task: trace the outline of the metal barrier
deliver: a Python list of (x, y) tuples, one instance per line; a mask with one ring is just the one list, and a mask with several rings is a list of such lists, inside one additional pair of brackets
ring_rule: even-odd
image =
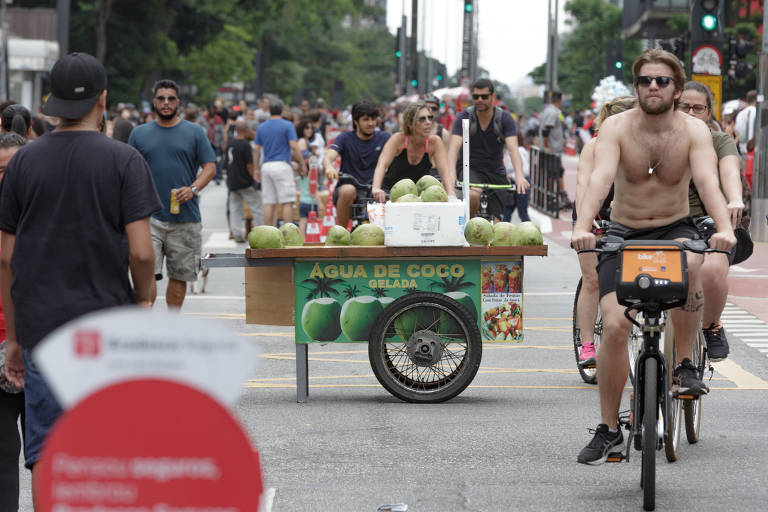
[(559, 184), (560, 171), (562, 167), (561, 156), (544, 151), (534, 145), (530, 147), (530, 181), (531, 187), (530, 206), (556, 219), (563, 204)]

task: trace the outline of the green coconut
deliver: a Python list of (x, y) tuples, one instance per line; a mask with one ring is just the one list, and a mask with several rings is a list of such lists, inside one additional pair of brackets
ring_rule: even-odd
[(285, 246), (303, 246), (304, 242), (304, 238), (299, 228), (296, 224), (292, 223), (283, 223), (279, 229), (283, 235)]
[(465, 239), (472, 245), (481, 246), (488, 246), (493, 241), (494, 235), (493, 228), (489, 221), (480, 217), (474, 217), (467, 222), (464, 232)]
[(418, 180), (416, 184), (418, 189), (418, 193), (421, 194), (425, 190), (431, 186), (438, 185), (442, 186), (441, 182), (433, 176), (428, 174), (423, 176)]
[(374, 224), (362, 224), (356, 227), (351, 234), (350, 241), (351, 245), (360, 246), (379, 246), (384, 245), (384, 230), (380, 227)]
[(248, 234), (248, 241), (251, 248), (262, 249), (283, 248), (285, 244), (283, 236), (280, 230), (272, 226), (263, 225), (254, 227)]
[(350, 245), (350, 235), (349, 231), (345, 228), (338, 225), (333, 225), (330, 229), (326, 236), (325, 246), (346, 246)]
[(433, 185), (429, 187), (422, 192), (420, 196), (421, 201), (426, 202), (447, 202), (448, 198), (447, 194), (442, 186), (443, 185)]
[(372, 296), (358, 296), (350, 299), (345, 302), (341, 309), (340, 320), (342, 331), (349, 341), (365, 342), (369, 341), (370, 331), (377, 317), (384, 309), (381, 302), (376, 298)]
[(305, 333), (312, 339), (318, 341), (332, 341), (338, 338), (341, 333), (340, 318), (341, 310), (341, 306), (335, 299), (326, 297), (312, 300), (307, 302), (304, 306), (301, 317), (302, 327)]
[(407, 194), (411, 194), (415, 195), (418, 194), (418, 189), (416, 184), (410, 178), (406, 178), (400, 180), (394, 184), (391, 188), (389, 193), (390, 197), (390, 201), (395, 202), (402, 196)]

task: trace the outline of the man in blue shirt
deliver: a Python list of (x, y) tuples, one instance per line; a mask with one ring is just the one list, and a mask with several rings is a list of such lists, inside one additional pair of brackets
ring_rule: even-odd
[[(265, 225), (273, 226), (277, 223), (278, 204), (283, 222), (288, 223), (293, 222), (293, 206), (296, 201), (296, 189), (294, 173), (291, 164), (291, 159), (298, 163), (301, 176), (307, 176), (307, 168), (297, 144), (297, 136), (295, 128), (292, 123), (282, 118), (283, 105), (281, 101), (276, 99), (269, 99), (270, 119), (260, 124), (256, 133), (254, 155), (255, 155), (254, 168), (261, 177), (264, 220)], [(264, 151), (263, 164), (258, 165), (262, 147)]]
[[(459, 113), (454, 121), (448, 155), (450, 169), (456, 169), (461, 177), (461, 168), (457, 166), (458, 154), (462, 144), (462, 119), (470, 119), (470, 134), (469, 138), (470, 152), (470, 183), (509, 184), (503, 160), (505, 148), (508, 151), (515, 171), (516, 194), (524, 194), (529, 187), (529, 183), (523, 175), (521, 158), (518, 150), (516, 125), (514, 120), (508, 112), (494, 106), (496, 96), (493, 83), (489, 79), (482, 78), (475, 81), (470, 88), (474, 106)], [(495, 217), (501, 218), (504, 208), (503, 202), (498, 195), (489, 197), (489, 212)], [(470, 215), (474, 217), (479, 208), (480, 190), (473, 188), (470, 192)]]
[[(162, 280), (162, 265), (165, 257), (169, 280), (166, 295), (166, 301), (169, 309), (181, 309), (186, 293), (186, 283), (195, 281), (199, 272), (202, 241), (202, 226), (198, 201), (199, 193), (216, 174), (215, 155), (202, 126), (178, 118), (179, 101), (177, 84), (170, 80), (159, 80), (153, 87), (152, 109), (158, 114), (156, 121), (138, 126), (131, 132), (129, 143), (141, 153), (149, 165), (163, 208), (151, 218), (152, 239), (155, 255), (155, 280)], [(179, 206), (178, 213), (171, 209), (172, 189)], [(152, 293), (152, 303), (157, 295), (155, 286)]]
[[(390, 133), (376, 130), (376, 122), (380, 113), (376, 106), (363, 100), (353, 105), (352, 113), (354, 132), (344, 132), (338, 136), (326, 151), (323, 160), (323, 169), (328, 180), (338, 179), (339, 173), (332, 164), (341, 155), (341, 173), (350, 175), (361, 184), (368, 185), (372, 183), (375, 168), (382, 150), (390, 135)], [(333, 200), (337, 210), (337, 224), (347, 227), (350, 213), (350, 207), (356, 200), (359, 192), (352, 181), (341, 178), (334, 192)]]

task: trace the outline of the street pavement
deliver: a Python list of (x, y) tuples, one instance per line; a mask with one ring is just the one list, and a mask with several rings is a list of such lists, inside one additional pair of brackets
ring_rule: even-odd
[[(631, 462), (591, 467), (575, 463), (577, 452), (592, 438), (586, 428), (594, 428), (599, 420), (597, 388), (582, 382), (575, 367), (571, 331), (573, 297), (579, 277), (577, 258), (567, 246), (569, 223), (556, 219), (545, 239), (550, 255), (525, 259), (523, 343), (485, 343), (481, 367), (473, 383), (460, 396), (443, 404), (425, 405), (402, 403), (381, 387), (371, 371), (365, 344), (312, 344), (309, 348), (309, 401), (296, 404), (295, 351), (292, 327), (244, 324), (244, 274), (242, 269), (211, 269), (205, 294), (189, 295), (181, 314), (211, 319), (256, 344), (261, 351), (259, 364), (243, 387), (243, 396), (234, 412), (260, 453), (270, 511), (374, 511), (383, 504), (407, 503), (409, 512), (452, 511), (482, 511), (641, 510), (640, 453), (632, 452)], [(716, 365), (710, 384), (712, 391), (704, 400), (701, 441), (692, 446), (683, 441), (678, 462), (667, 463), (662, 453), (658, 454), (657, 510), (761, 510), (768, 501), (765, 473), (768, 449), (765, 426), (768, 421), (768, 359), (744, 337), (733, 335), (729, 360)], [(212, 184), (202, 192), (205, 252), (242, 252), (246, 246), (228, 240), (224, 210), (227, 190)], [(740, 298), (764, 294), (768, 265), (753, 265), (751, 260), (744, 263), (747, 284), (729, 299), (728, 318), (761, 320), (754, 332), (766, 327), (760, 308), (747, 309), (761, 300)], [(29, 479), (25, 471), (23, 511), (29, 511)], [(163, 312), (163, 282), (156, 308)], [(621, 409), (629, 407), (627, 388)], [(566, 179), (575, 171), (566, 166)]]

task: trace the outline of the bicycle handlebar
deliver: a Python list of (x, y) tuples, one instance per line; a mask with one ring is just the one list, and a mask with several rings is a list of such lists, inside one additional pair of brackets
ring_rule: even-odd
[[(617, 253), (623, 249), (628, 243), (623, 238), (613, 235), (604, 236), (596, 241), (596, 247), (593, 249), (586, 249), (578, 250), (577, 253)], [(678, 243), (682, 249), (692, 252), (700, 254), (715, 252), (726, 254), (730, 254), (730, 252), (725, 250), (709, 248), (707, 240), (686, 240)], [(644, 242), (653, 243), (653, 240), (634, 240), (630, 241), (640, 243)]]
[(347, 180), (353, 182), (352, 184), (358, 189), (365, 190), (370, 192), (372, 189), (372, 184), (364, 184), (358, 181), (355, 177), (350, 174), (344, 173), (340, 173), (338, 176), (338, 180), (341, 181), (342, 179)]
[[(470, 188), (474, 188), (489, 189), (493, 190), (498, 189), (516, 190), (516, 184), (498, 184), (476, 183), (472, 183), (468, 183)], [(463, 182), (458, 180), (457, 184), (459, 187), (463, 186)]]

